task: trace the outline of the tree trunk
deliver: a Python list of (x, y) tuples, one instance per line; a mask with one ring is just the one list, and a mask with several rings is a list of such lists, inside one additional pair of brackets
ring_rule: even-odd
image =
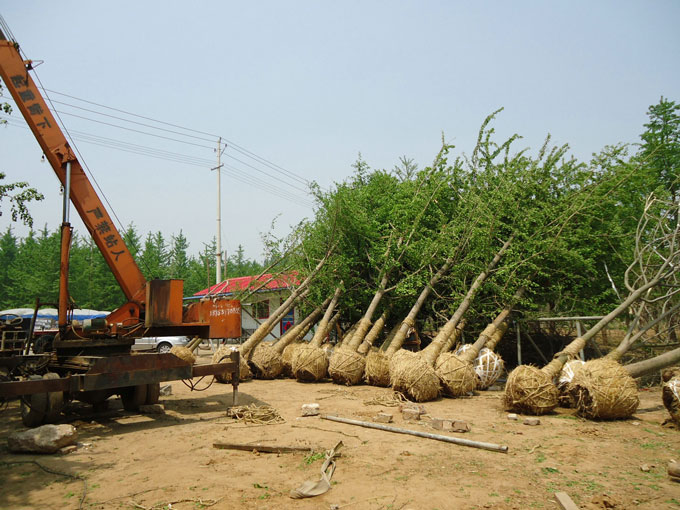
[(469, 289), (465, 297), (449, 321), (440, 329), (432, 343), (422, 352), (425, 361), (433, 365), (446, 342), (454, 331), (458, 323), (469, 308), (474, 298), (491, 271), (493, 270), (509, 247), (514, 236), (511, 236), (496, 254), (485, 270), (479, 274)]
[[(553, 360), (541, 370), (553, 377), (557, 375), (570, 357), (575, 357), (581, 349), (585, 347), (586, 343), (598, 333), (606, 326), (624, 312), (648, 290), (658, 284), (661, 279), (660, 277), (652, 280), (629, 294), (629, 296), (617, 307), (599, 321), (583, 335), (572, 341), (564, 350), (557, 354)], [(613, 354), (608, 358), (618, 360), (617, 356), (622, 355), (620, 349), (617, 354)]]
[(342, 289), (342, 282), (336, 289), (329, 305), (328, 306), (310, 343), (311, 346), (320, 347), (327, 334), (329, 327), (329, 322), (339, 299)]
[(680, 348), (677, 348), (652, 358), (624, 366), (627, 371), (633, 378), (637, 378), (645, 376), (677, 363), (680, 362)]
[(327, 298), (321, 305), (316, 308), (300, 323), (293, 327), (282, 336), (273, 344), (273, 348), (279, 353), (282, 353), (286, 346), (293, 342), (306, 333), (316, 321), (321, 314), (323, 310), (330, 302), (332, 298)]
[(433, 292), (433, 288), (448, 271), (453, 263), (454, 260), (451, 256), (430, 280), (422, 291), (406, 317), (398, 327), (386, 350), (386, 355), (389, 357), (401, 348), (406, 338), (411, 327), (415, 325), (415, 320), (419, 312), (429, 296)]
[(361, 344), (357, 350), (358, 353), (363, 355), (367, 353), (370, 349), (373, 344), (382, 331), (387, 317), (387, 311), (384, 311), (379, 318), (373, 325), (371, 329), (364, 339)]
[(372, 299), (351, 339), (347, 344), (347, 348), (351, 350), (356, 351), (359, 346), (363, 341), (371, 325), (371, 319), (375, 313), (381, 300), (385, 294), (389, 276), (386, 271), (380, 282), (379, 287)]
[(315, 268), (305, 279), (275, 311), (265, 322), (261, 324), (251, 336), (241, 345), (240, 350), (242, 356), (246, 356), (252, 349), (270, 333), (278, 321), (285, 316), (299, 298), (307, 291), (311, 282), (326, 262), (330, 254), (329, 253), (319, 262)]
[(605, 356), (605, 358), (611, 359), (619, 361), (623, 356), (635, 343), (638, 340), (648, 331), (664, 320), (664, 319), (673, 315), (680, 307), (680, 303), (665, 312), (652, 321), (646, 324), (634, 335), (629, 337), (625, 337), (619, 345)]
[(525, 287), (521, 287), (514, 295), (511, 301), (511, 304), (507, 305), (485, 329), (480, 335), (477, 340), (470, 349), (465, 351), (460, 357), (463, 361), (471, 362), (475, 359), (481, 350), (493, 337), (495, 333), (503, 322), (506, 320), (512, 311), (516, 303), (523, 295), (525, 291)]

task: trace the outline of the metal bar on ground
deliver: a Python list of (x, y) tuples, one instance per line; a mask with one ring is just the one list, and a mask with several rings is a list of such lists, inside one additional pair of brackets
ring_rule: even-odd
[(332, 415), (321, 415), (320, 417), (327, 420), (381, 430), (391, 432), (399, 433), (432, 439), (470, 447), (478, 448), (496, 452), (507, 453), (508, 447), (504, 445), (474, 441), (460, 438), (405, 429), (374, 423), (340, 417)]

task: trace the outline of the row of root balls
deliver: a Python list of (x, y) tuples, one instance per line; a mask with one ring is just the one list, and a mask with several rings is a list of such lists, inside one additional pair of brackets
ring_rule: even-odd
[[(365, 357), (349, 349), (336, 348), (331, 357), (329, 349), (302, 343), (287, 345), (281, 355), (268, 344), (261, 344), (247, 356), (241, 357), (240, 378), (246, 380), (253, 377), (272, 379), (281, 375), (292, 376), (303, 382), (316, 382), (330, 375), (334, 382), (341, 384), (358, 384), (363, 378), (370, 384), (378, 386), (390, 386), (417, 401), (433, 400), (441, 394), (454, 397), (468, 395), (479, 387), (486, 387), (489, 380), (495, 381), (503, 370), (502, 361), (491, 351), (481, 352), (474, 365), (462, 359), (457, 353), (445, 353), (439, 357), (433, 368), (417, 353), (400, 349), (390, 360), (380, 351), (373, 349)], [(617, 419), (630, 417), (639, 407), (637, 384), (620, 363), (607, 359), (595, 359), (586, 363), (576, 360), (568, 362), (560, 373), (557, 385), (549, 374), (534, 366), (522, 365), (512, 371), (507, 380), (503, 402), (506, 409), (530, 415), (542, 415), (552, 412), (559, 404), (576, 408), (579, 415), (591, 419)], [(680, 425), (680, 368), (664, 372), (663, 401), (673, 420)], [(195, 359), (189, 348), (173, 348), (173, 354), (193, 364)], [(232, 347), (222, 346), (213, 355), (213, 363), (217, 363), (231, 352)], [(219, 382), (230, 383), (230, 373), (216, 376)]]

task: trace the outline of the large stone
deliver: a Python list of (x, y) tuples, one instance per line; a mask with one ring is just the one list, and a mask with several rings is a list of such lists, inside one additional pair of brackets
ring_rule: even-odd
[(317, 403), (310, 403), (308, 404), (303, 404), (302, 407), (302, 414), (300, 414), (304, 417), (309, 416), (316, 416), (320, 414), (320, 405)]
[(77, 431), (74, 426), (67, 424), (55, 425), (49, 424), (15, 433), (9, 436), (7, 440), (9, 450), (13, 452), (44, 453), (54, 453), (66, 446), (76, 443), (77, 437)]

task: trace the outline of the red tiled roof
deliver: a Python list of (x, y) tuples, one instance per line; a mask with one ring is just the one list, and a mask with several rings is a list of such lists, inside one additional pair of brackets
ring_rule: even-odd
[(223, 294), (228, 294), (245, 289), (270, 290), (275, 290), (293, 287), (300, 284), (297, 270), (285, 275), (280, 275), (276, 277), (271, 274), (265, 274), (259, 277), (255, 276), (247, 276), (234, 278), (230, 278), (194, 294), (194, 296), (199, 296)]

